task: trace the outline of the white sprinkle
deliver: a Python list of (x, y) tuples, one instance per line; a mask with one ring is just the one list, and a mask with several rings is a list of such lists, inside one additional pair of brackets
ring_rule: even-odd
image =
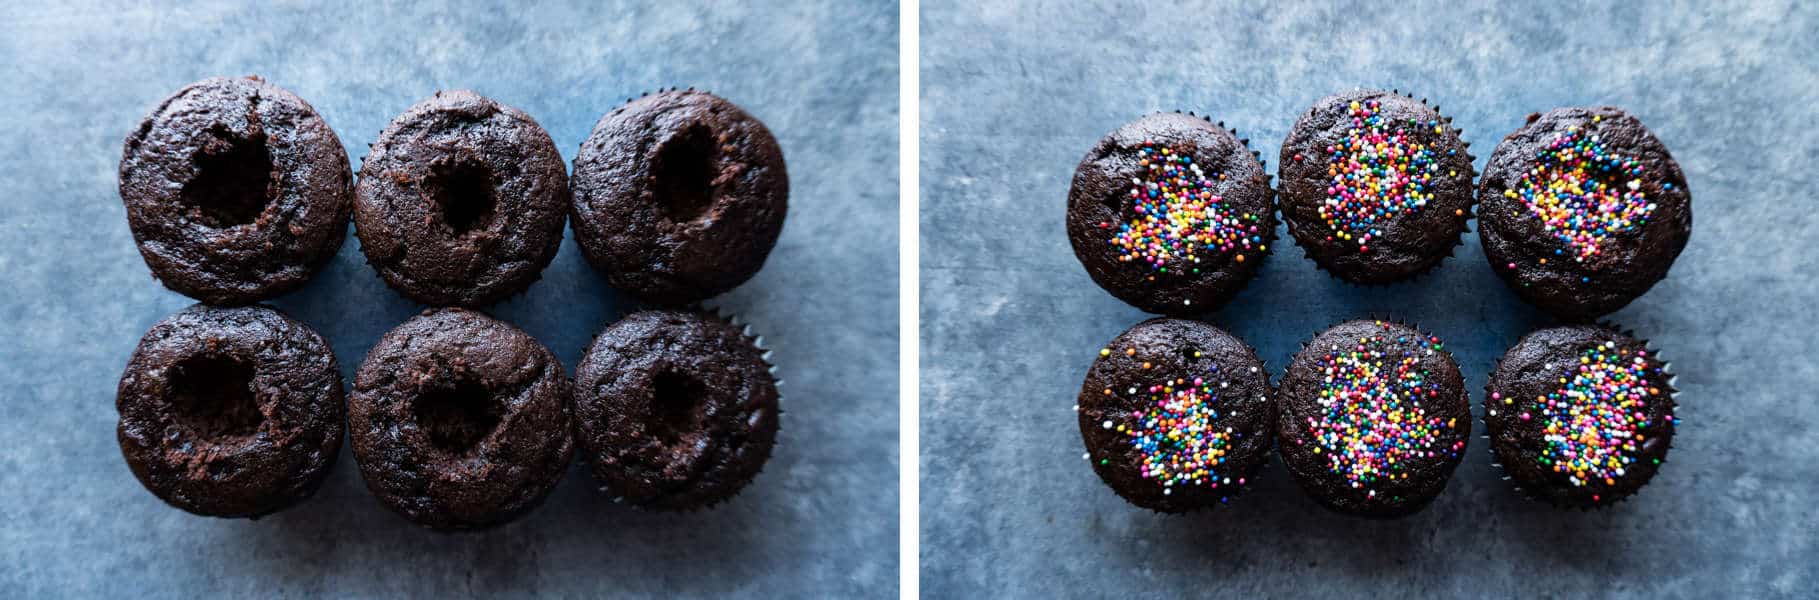
[(1254, 373), (1258, 372), (1259, 370), (1257, 367), (1253, 366), (1249, 368), (1249, 372)]
[(1113, 425), (1112, 421), (1107, 420), (1102, 423), (1102, 427), (1105, 429), (1112, 429)]
[(1633, 190), (1638, 190), (1641, 186), (1640, 180), (1630, 180), (1627, 185), (1628, 189)]
[(1165, 487), (1164, 494), (1165, 495), (1171, 495), (1172, 491), (1172, 488), (1169, 488)]
[(1083, 453), (1082, 458), (1083, 460), (1087, 460), (1090, 461), (1090, 453)]
[(1072, 407), (1073, 412), (1078, 412), (1080, 408), (1077, 404)]

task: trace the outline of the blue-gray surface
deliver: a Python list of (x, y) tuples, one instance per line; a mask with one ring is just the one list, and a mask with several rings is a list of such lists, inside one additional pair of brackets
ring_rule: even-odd
[[(1495, 595), (1819, 596), (1813, 505), (1819, 503), (1814, 360), (1815, 255), (1809, 247), (1819, 230), (1810, 188), (1819, 139), (1815, 140), (1819, 14), (1810, 3), (1546, 7), (1519, 1), (1465, 9), (1456, 2), (1315, 7), (1255, 1), (1193, 10), (1162, 2), (1139, 8), (1044, 2), (980, 3), (927, 0), (922, 13), (921, 412), (922, 589), (933, 597), (1002, 593), (1026, 596), (1214, 595), (1264, 597), (1449, 597)], [(1519, 499), (1495, 473), (1480, 437), (1439, 501), (1417, 516), (1397, 521), (1361, 521), (1325, 512), (1303, 495), (1276, 462), (1252, 492), (1220, 512), (1161, 517), (1125, 504), (1083, 464), (1072, 406), (1082, 377), (1101, 345), (1146, 316), (1098, 289), (1073, 257), (1064, 233), (1064, 205), (1073, 167), (1102, 134), (1150, 110), (1195, 110), (1235, 126), (1271, 164), (1293, 120), (1322, 95), (1361, 86), (1405, 89), (1439, 102), (1483, 157), (1529, 113), (1559, 106), (1610, 103), (1628, 108), (1665, 141), (1686, 172), (1695, 200), (1695, 233), (1667, 280), (1612, 318), (1665, 348), (1679, 376), (1682, 424), (1667, 466), (1633, 501), (1597, 513), (1561, 512)], [(1413, 282), (1375, 289), (1351, 288), (1319, 273), (1284, 233), (1283, 242), (1243, 295), (1210, 319), (1252, 343), (1278, 370), (1306, 337), (1340, 319), (1377, 312), (1413, 320), (1446, 340), (1475, 389), (1482, 386), (1491, 363), (1522, 334), (1549, 321), (1508, 292), (1487, 266), (1475, 232), (1438, 271)]]
[[(458, 597), (496, 592), (566, 596), (703, 594), (892, 595), (897, 581), (896, 325), (897, 23), (895, 6), (827, 0), (760, 6), (553, 2), (500, 10), (431, 3), (245, 7), (232, 2), (163, 10), (129, 2), (49, 8), (56, 2), (7, 3), (0, 16), (0, 268), (0, 543), (0, 597), (383, 596)], [(786, 379), (784, 427), (775, 456), (750, 488), (720, 509), (690, 514), (652, 514), (609, 503), (577, 465), (541, 509), (510, 525), (477, 534), (442, 535), (418, 529), (381, 507), (365, 490), (349, 453), (314, 500), (257, 522), (197, 518), (163, 505), (134, 480), (116, 448), (113, 394), (122, 367), (146, 327), (191, 302), (155, 284), (134, 248), (114, 185), (124, 137), (161, 98), (193, 79), (257, 73), (311, 101), (340, 136), (355, 163), (388, 120), (439, 88), (469, 87), (534, 115), (570, 159), (599, 116), (626, 98), (659, 86), (700, 86), (723, 94), (767, 122), (785, 150), (792, 179), (791, 215), (763, 273), (716, 303), (757, 323)], [(306, 288), (274, 303), (324, 333), (349, 377), (378, 336), (420, 309), (383, 286), (350, 237), (335, 260)], [(588, 268), (570, 239), (530, 292), (492, 310), (545, 342), (571, 367), (592, 335), (631, 307)]]

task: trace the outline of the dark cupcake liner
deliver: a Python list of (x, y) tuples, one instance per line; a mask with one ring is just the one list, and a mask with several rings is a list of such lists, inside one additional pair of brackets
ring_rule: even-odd
[[(1485, 413), (1479, 420), (1484, 427), (1483, 439), (1492, 464), (1497, 470), (1500, 479), (1508, 483), (1511, 489), (1526, 500), (1563, 510), (1577, 510), (1581, 512), (1597, 511), (1626, 502), (1654, 481), (1652, 477), (1631, 493), (1616, 498), (1610, 501), (1592, 505), (1569, 505), (1557, 503), (1550, 499), (1520, 485), (1507, 471), (1505, 467), (1499, 460), (1489, 432), (1488, 412), (1492, 409), (1489, 403), (1492, 386), (1491, 380), (1501, 366), (1502, 359), (1501, 355), (1491, 363), (1482, 396)], [(1601, 320), (1592, 325), (1639, 341), (1645, 349), (1661, 363), (1661, 368), (1668, 376), (1667, 386), (1669, 399), (1675, 402), (1674, 412), (1677, 420), (1681, 409), (1678, 400), (1677, 376), (1672, 371), (1671, 362), (1664, 359), (1658, 349), (1651, 345), (1650, 340), (1636, 336), (1633, 331), (1608, 320)], [(1671, 436), (1661, 459), (1661, 465), (1666, 465), (1674, 444)], [(1576, 324), (1566, 323), (1542, 327), (1572, 326)], [(1674, 429), (1678, 434), (1678, 425)]]
[[(1267, 431), (1270, 441), (1263, 460), (1248, 474), (1244, 475), (1245, 483), (1236, 485), (1216, 503), (1181, 511), (1167, 511), (1138, 505), (1119, 493), (1104, 481), (1100, 481), (1102, 487), (1113, 492), (1114, 496), (1130, 505), (1156, 514), (1176, 517), (1208, 511), (1220, 511), (1229, 510), (1234, 501), (1243, 496), (1268, 474), (1274, 460), (1269, 460), (1277, 451), (1276, 434), (1273, 421)], [(1248, 341), (1205, 319), (1182, 317), (1155, 317), (1160, 318), (1174, 318), (1197, 321), (1213, 326), (1237, 339), (1259, 361), (1258, 372), (1263, 375), (1269, 391), (1264, 401), (1274, 404), (1277, 391), (1271, 376), (1272, 371), (1266, 361)], [(1090, 465), (1092, 460), (1091, 451), (1086, 449), (1081, 458)], [(1070, 411), (1077, 417), (1080, 407), (1077, 401)]]
[[(1465, 213), (1462, 229), (1455, 238), (1455, 242), (1440, 259), (1424, 269), (1396, 280), (1378, 283), (1364, 283), (1351, 281), (1339, 276), (1316, 260), (1291, 232), (1289, 236), (1302, 251), (1304, 259), (1314, 264), (1318, 270), (1332, 279), (1339, 281), (1354, 289), (1380, 289), (1420, 281), (1438, 271), (1440, 267), (1456, 256), (1457, 249), (1464, 245), (1464, 236), (1474, 231), (1473, 227), (1476, 217), (1477, 201), (1476, 197), (1477, 181), (1480, 174), (1474, 165), (1476, 158), (1470, 150), (1471, 144), (1465, 137), (1462, 129), (1453, 125), (1454, 119), (1443, 112), (1438, 104), (1430, 104), (1427, 98), (1417, 98), (1410, 93), (1392, 87), (1391, 93), (1412, 99), (1432, 108), (1460, 141), (1465, 155), (1468, 174), (1471, 181), (1472, 194), (1464, 209)], [(1281, 221), (1286, 230), (1289, 223), (1284, 217)], [(1284, 214), (1278, 206), (1278, 212)]]

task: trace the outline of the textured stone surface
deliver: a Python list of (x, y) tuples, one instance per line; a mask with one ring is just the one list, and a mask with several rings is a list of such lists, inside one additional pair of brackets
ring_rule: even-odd
[[(1819, 90), (1819, 10), (1789, 2), (1540, 8), (1528, 4), (1328, 7), (1255, 2), (1192, 10), (1154, 3), (1151, 10), (1045, 2), (928, 2), (922, 16), (921, 588), (930, 598), (997, 593), (1009, 596), (1466, 597), (1483, 594), (1809, 597), (1819, 593), (1819, 545), (1813, 532), (1819, 409), (1807, 389), (1819, 376), (1810, 324), (1819, 289), (1810, 277), (1819, 261), (1807, 246), (1819, 233), (1810, 190)], [(1265, 469), (1256, 488), (1221, 511), (1172, 518), (1131, 507), (1103, 486), (1086, 463), (1071, 404), (1097, 349), (1145, 315), (1098, 289), (1073, 257), (1064, 233), (1064, 209), (1073, 167), (1105, 132), (1150, 110), (1196, 110), (1235, 126), (1271, 163), (1294, 120), (1321, 96), (1355, 87), (1401, 88), (1434, 101), (1462, 127), (1481, 168), (1492, 147), (1536, 110), (1607, 102), (1628, 108), (1662, 138), (1685, 170), (1696, 206), (1692, 241), (1665, 281), (1611, 318), (1662, 347), (1679, 377), (1682, 428), (1658, 478), (1630, 502), (1597, 513), (1564, 512), (1521, 499), (1497, 478), (1478, 423), (1465, 461), (1436, 503), (1408, 520), (1365, 521), (1328, 513), (1299, 491), (1278, 461)], [(1277, 375), (1301, 342), (1339, 320), (1375, 313), (1407, 318), (1444, 339), (1465, 372), (1476, 412), (1492, 362), (1524, 333), (1551, 321), (1510, 294), (1483, 259), (1474, 226), (1455, 256), (1418, 280), (1381, 288), (1350, 287), (1321, 273), (1286, 236), (1254, 282), (1212, 320), (1256, 346)]]
[[(569, 596), (737, 593), (761, 596), (895, 594), (897, 535), (896, 231), (897, 21), (893, 6), (814, 1), (755, 7), (563, 2), (507, 10), (374, 2), (321, 6), (149, 8), (126, 2), (50, 8), (50, 3), (8, 3), (0, 15), (0, 238), (0, 440), (0, 596), (251, 597), (322, 595), (456, 597), (508, 592)], [(152, 281), (130, 238), (114, 178), (125, 136), (159, 99), (197, 78), (258, 73), (310, 101), (341, 137), (356, 165), (389, 119), (438, 88), (470, 88), (529, 112), (549, 131), (567, 161), (602, 113), (640, 91), (671, 85), (706, 87), (739, 103), (770, 126), (785, 151), (792, 177), (791, 214), (768, 265), (755, 279), (715, 302), (758, 323), (785, 378), (783, 432), (765, 472), (733, 502), (710, 512), (653, 515), (610, 503), (578, 463), (541, 509), (498, 530), (452, 536), (423, 531), (384, 509), (363, 487), (349, 453), (313, 500), (256, 522), (202, 519), (165, 506), (135, 482), (114, 441), (113, 389), (135, 343), (151, 324), (191, 303)], [(334, 346), (348, 382), (377, 337), (420, 309), (383, 285), (352, 238), (310, 285), (273, 303), (319, 330)], [(489, 311), (535, 335), (572, 368), (592, 335), (633, 306), (588, 269), (572, 239), (529, 291)]]

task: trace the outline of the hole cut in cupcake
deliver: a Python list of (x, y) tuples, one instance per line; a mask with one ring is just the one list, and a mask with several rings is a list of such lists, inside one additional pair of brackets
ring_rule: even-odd
[(499, 426), (504, 414), (504, 405), (490, 390), (476, 382), (463, 379), (444, 386), (430, 389), (417, 399), (414, 409), (417, 423), (426, 433), (434, 448), (459, 456), (471, 454), (483, 439)]
[(1190, 343), (1182, 346), (1178, 351), (1184, 362), (1191, 362), (1202, 358), (1202, 349), (1196, 344)]
[(265, 418), (259, 407), (253, 388), (254, 369), (250, 364), (230, 358), (213, 356), (196, 356), (179, 363), (171, 377), (171, 403), (175, 422), (201, 440), (226, 443), (255, 433)]
[(714, 185), (717, 173), (718, 146), (715, 134), (706, 126), (694, 125), (681, 130), (661, 145), (657, 151), (652, 170), (652, 186), (659, 209), (665, 217), (674, 222), (687, 222), (698, 218), (712, 205), (715, 192)]
[(705, 417), (706, 403), (706, 387), (701, 381), (687, 374), (666, 369), (655, 377), (652, 384), (649, 426), (652, 433), (666, 445), (674, 445), (700, 428)]
[(496, 214), (495, 182), (491, 170), (484, 165), (470, 159), (458, 159), (434, 165), (423, 183), (427, 196), (432, 199), (435, 211), (440, 215), (444, 224), (457, 236), (485, 227)]
[(251, 223), (258, 219), (278, 193), (273, 180), (274, 164), (263, 134), (250, 138), (218, 137), (204, 145), (194, 158), (196, 173), (182, 188), (178, 199), (187, 207), (191, 218), (211, 228), (222, 229)]

